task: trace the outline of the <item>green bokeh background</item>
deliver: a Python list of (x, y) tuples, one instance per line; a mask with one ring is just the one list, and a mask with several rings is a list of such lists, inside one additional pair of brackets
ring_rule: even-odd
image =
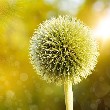
[[(87, 25), (92, 28), (96, 26), (98, 21), (110, 10), (110, 0), (0, 0), (0, 110), (65, 110), (65, 101), (64, 97), (63, 86), (57, 86), (53, 84), (49, 84), (41, 79), (35, 72), (32, 67), (29, 60), (29, 41), (34, 31), (34, 29), (38, 27), (39, 23), (51, 17), (56, 17), (59, 15), (70, 15), (78, 18), (84, 22)], [(110, 40), (109, 37), (106, 43), (99, 39), (99, 47), (100, 55), (98, 59), (98, 63), (92, 75), (90, 75), (87, 79), (82, 81), (80, 84), (73, 86), (74, 100), (74, 110), (110, 110)]]

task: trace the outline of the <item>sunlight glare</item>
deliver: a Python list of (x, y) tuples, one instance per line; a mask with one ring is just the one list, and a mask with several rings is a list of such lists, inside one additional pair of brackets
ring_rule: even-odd
[(103, 40), (108, 40), (106, 39), (110, 38), (110, 16), (107, 16), (103, 18), (96, 27), (94, 31), (95, 33), (95, 35), (97, 38), (101, 38)]

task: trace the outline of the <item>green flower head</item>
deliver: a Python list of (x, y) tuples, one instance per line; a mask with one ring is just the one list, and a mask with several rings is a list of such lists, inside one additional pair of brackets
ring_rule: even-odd
[(49, 20), (47, 20), (41, 24), (40, 24), (38, 28), (35, 32), (30, 42), (30, 56), (31, 62), (34, 68), (37, 72), (37, 74), (41, 75), (43, 79), (44, 79), (50, 82), (60, 83), (60, 84), (68, 80), (70, 80), (74, 83), (72, 84), (76, 84), (82, 80), (82, 79), (87, 77), (91, 72), (94, 68), (97, 62), (97, 58), (99, 54), (98, 51), (98, 46), (96, 41), (90, 29), (81, 22), (81, 21), (69, 16), (60, 16), (57, 18), (52, 18)]

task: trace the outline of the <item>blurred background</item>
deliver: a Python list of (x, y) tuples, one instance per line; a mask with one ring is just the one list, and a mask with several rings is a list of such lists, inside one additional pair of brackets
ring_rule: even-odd
[(81, 20), (87, 25), (92, 28), (97, 39), (99, 43), (99, 47), (100, 55), (98, 59), (98, 63), (92, 75), (90, 75), (87, 79), (82, 81), (80, 84), (73, 86), (74, 100), (74, 110), (110, 110), (110, 0), (0, 0), (0, 110), (65, 110), (65, 102), (64, 97), (63, 86), (57, 86), (53, 84), (48, 84), (40, 78), (33, 69), (30, 63), (29, 58), (29, 41), (34, 31), (38, 26), (41, 22), (52, 17), (56, 17), (59, 15), (70, 15), (77, 18)]

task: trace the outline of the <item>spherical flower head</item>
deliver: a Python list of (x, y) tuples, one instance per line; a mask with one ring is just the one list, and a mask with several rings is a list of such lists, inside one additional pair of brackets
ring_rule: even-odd
[(94, 36), (93, 37), (92, 31), (79, 20), (70, 16), (60, 16), (57, 18), (52, 18), (49, 20), (44, 21), (43, 23), (39, 25), (38, 29), (35, 31), (33, 36), (30, 42), (30, 56), (31, 62), (34, 68), (37, 72), (37, 74), (41, 75), (43, 79), (47, 80), (48, 82), (52, 82), (60, 84), (64, 83), (64, 82), (69, 80), (73, 82), (73, 84), (76, 84), (82, 80), (82, 79), (87, 77), (91, 72), (94, 68), (97, 62), (97, 58), (99, 54), (98, 51), (98, 46)]

